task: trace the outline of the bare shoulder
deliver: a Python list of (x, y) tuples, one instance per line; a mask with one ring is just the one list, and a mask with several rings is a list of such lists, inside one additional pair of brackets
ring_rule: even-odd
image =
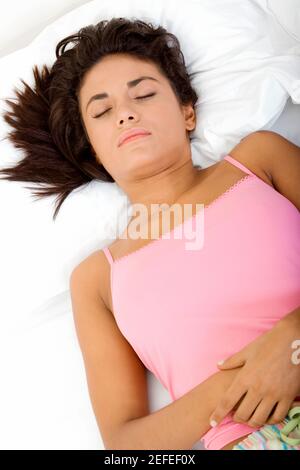
[(250, 134), (242, 139), (229, 153), (232, 157), (241, 163), (246, 167), (271, 186), (273, 186), (272, 178), (271, 174), (269, 170), (269, 161), (268, 152), (265, 145), (266, 138), (268, 138), (264, 132), (265, 131), (258, 131)]
[(300, 147), (276, 132), (264, 130), (265, 131), (258, 131), (248, 136), (245, 140), (250, 151), (256, 152), (258, 164), (271, 178), (272, 184), (275, 189), (292, 203), (300, 212), (300, 187), (299, 183), (300, 175)]
[(109, 288), (110, 273), (109, 268), (109, 264), (103, 251), (101, 250), (96, 250), (89, 255), (85, 258), (76, 266), (72, 272), (71, 276), (75, 275), (80, 277), (82, 279), (82, 283), (89, 289), (95, 293), (95, 294), (100, 296), (107, 308), (111, 309), (111, 303), (108, 296)]

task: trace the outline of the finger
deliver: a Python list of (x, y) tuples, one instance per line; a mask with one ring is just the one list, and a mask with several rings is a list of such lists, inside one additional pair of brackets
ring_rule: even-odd
[(220, 423), (236, 405), (243, 397), (246, 392), (242, 386), (237, 383), (235, 384), (233, 383), (226, 392), (220, 401), (217, 407), (214, 411), (210, 417), (210, 425), (213, 427)]
[(261, 400), (261, 397), (256, 395), (258, 394), (252, 391), (250, 389), (245, 396), (243, 400), (240, 405), (235, 412), (233, 418), (234, 421), (241, 423), (246, 423), (250, 419), (252, 415), (255, 411)]
[(218, 362), (217, 364), (220, 369), (229, 369), (233, 368), (240, 367), (245, 364), (245, 359), (243, 350), (235, 354), (224, 360)]
[(250, 426), (256, 428), (263, 427), (267, 422), (270, 415), (270, 414), (278, 402), (274, 402), (274, 399), (270, 397), (266, 397), (261, 400), (261, 401), (251, 416), (247, 423)]
[(281, 422), (287, 415), (289, 411), (289, 410), (293, 405), (292, 406), (293, 401), (288, 399), (286, 399), (278, 402), (277, 404), (271, 412), (268, 418), (267, 423), (268, 424), (276, 424)]

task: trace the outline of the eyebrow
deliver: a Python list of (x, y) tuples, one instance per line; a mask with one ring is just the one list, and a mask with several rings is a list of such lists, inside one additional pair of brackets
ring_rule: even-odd
[[(127, 83), (128, 88), (132, 88), (136, 86), (143, 80), (144, 80), (148, 79), (153, 80), (159, 83), (159, 81), (153, 77), (149, 76), (142, 76), (138, 78), (130, 81), (128, 82)], [(89, 100), (86, 107), (86, 111), (91, 102), (95, 100), (100, 100), (108, 97), (110, 96), (106, 93), (101, 93), (99, 94), (93, 95)]]

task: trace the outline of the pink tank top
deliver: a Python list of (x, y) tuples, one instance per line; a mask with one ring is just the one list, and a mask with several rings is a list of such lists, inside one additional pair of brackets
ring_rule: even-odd
[[(169, 392), (172, 400), (177, 399), (218, 371), (217, 362), (239, 351), (258, 336), (272, 328), (280, 319), (300, 305), (300, 213), (293, 203), (229, 155), (224, 159), (248, 173), (224, 193), (207, 206), (159, 238), (152, 240), (146, 245), (114, 261), (107, 246), (103, 250), (109, 260), (113, 311), (118, 327), (144, 364)], [(198, 438), (203, 440), (206, 448), (217, 450), (231, 442), (256, 430), (250, 426), (234, 422), (229, 414), (220, 424)], [(173, 236), (188, 225), (193, 228), (204, 213), (204, 242), (202, 248), (197, 250), (187, 250), (185, 237)]]

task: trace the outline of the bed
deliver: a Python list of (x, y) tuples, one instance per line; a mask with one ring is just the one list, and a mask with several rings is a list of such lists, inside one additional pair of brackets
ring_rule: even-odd
[[(25, 184), (0, 181), (1, 208), (0, 278), (2, 289), (0, 303), (0, 358), (1, 364), (0, 449), (105, 449), (90, 402), (83, 363), (74, 328), (69, 288), (69, 276), (75, 266), (90, 253), (109, 244), (116, 221), (124, 211), (122, 194), (116, 185), (93, 181), (83, 190), (70, 195), (55, 223), (52, 219), (54, 199), (34, 200)], [(107, 17), (124, 15), (149, 18), (162, 24), (179, 38), (195, 86), (201, 93), (199, 104), (199, 122), (191, 140), (194, 163), (206, 167), (219, 160), (246, 135), (260, 129), (273, 130), (300, 146), (300, 10), (298, 0), (199, 0), (126, 2), (116, 1), (63, 1), (45, 0), (41, 2), (29, 0), (24, 4), (14, 1), (7, 2), (1, 17), (0, 77), (1, 116), (5, 110), (4, 99), (12, 97), (14, 87), (20, 87), (20, 77), (29, 83), (32, 79), (31, 67), (35, 64), (51, 63), (54, 59), (54, 46), (62, 38), (85, 25)], [(150, 409), (154, 411), (172, 402), (168, 392), (149, 371), (147, 375)], [(1, 117), (0, 124), (1, 168), (13, 163), (23, 155), (5, 139), (9, 129)], [(192, 449), (203, 450), (200, 438)]]

